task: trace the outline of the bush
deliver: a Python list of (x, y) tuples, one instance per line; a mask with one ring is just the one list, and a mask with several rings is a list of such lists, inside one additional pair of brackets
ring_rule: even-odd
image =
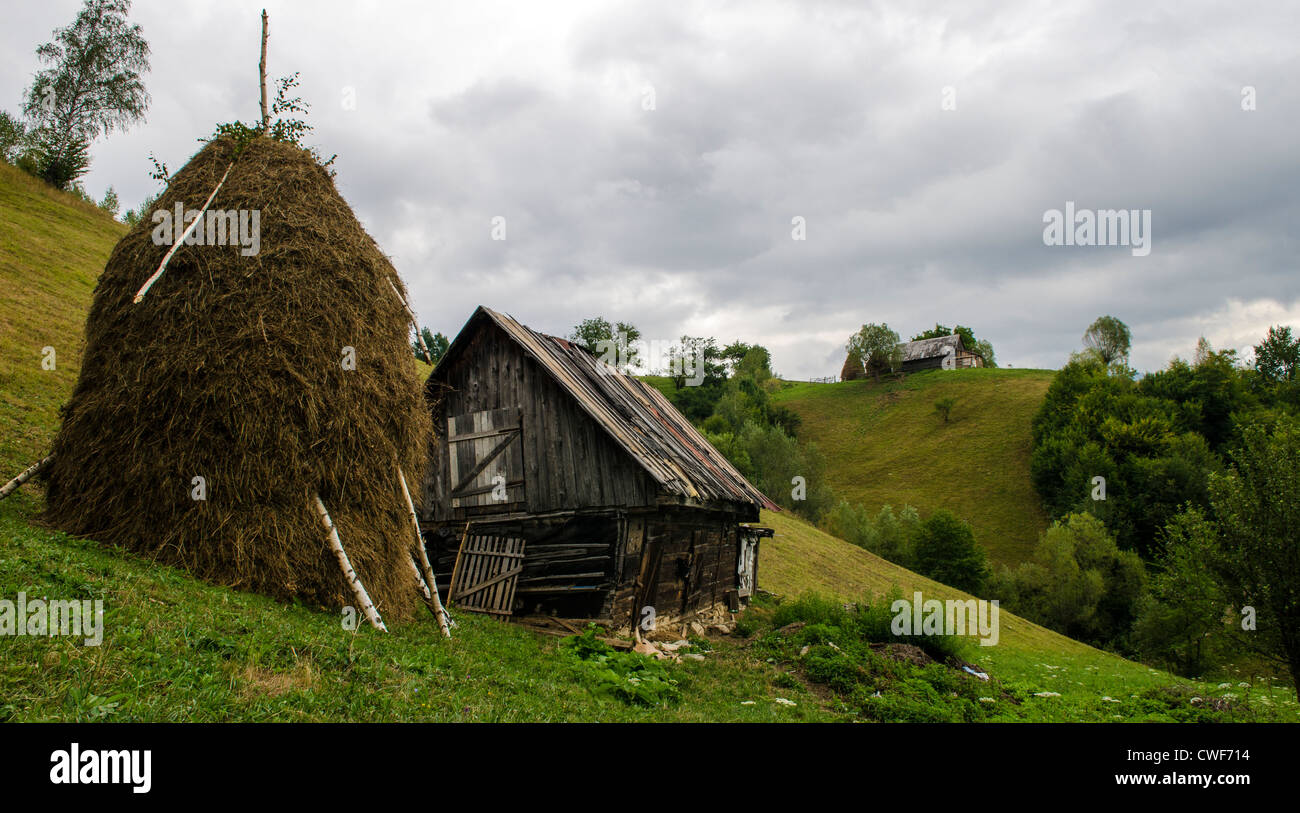
[(972, 593), (980, 593), (989, 574), (985, 551), (976, 543), (971, 527), (945, 509), (940, 509), (923, 523), (916, 541), (914, 561), (916, 571), (941, 583)]
[(1129, 633), (1146, 589), (1146, 572), (1141, 560), (1132, 552), (1119, 550), (1115, 540), (1101, 521), (1091, 514), (1072, 514), (1053, 524), (1043, 536), (1031, 560), (1012, 570), (1003, 569), (990, 583), (989, 592), (1001, 598), (1006, 606), (1034, 621), (1062, 633), (1090, 643), (1124, 649), (1128, 647)]

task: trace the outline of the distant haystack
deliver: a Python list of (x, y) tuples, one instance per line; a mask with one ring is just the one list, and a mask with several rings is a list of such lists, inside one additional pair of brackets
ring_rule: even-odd
[[(47, 517), (55, 526), (173, 564), (211, 582), (330, 607), (356, 604), (315, 505), (315, 494), (327, 506), (352, 565), (381, 614), (408, 618), (417, 601), (411, 558), (415, 532), (398, 473), (419, 484), (428, 454), (430, 422), (410, 348), (402, 282), (337, 191), (328, 174), (302, 149), (259, 136), (239, 151), (228, 137), (209, 142), (175, 176), (155, 211), (200, 210), (224, 178), (198, 236), (181, 245), (140, 303), (132, 301), (172, 247), (148, 216), (118, 243), (95, 290), (79, 381), (66, 410), (47, 473)], [(259, 228), (256, 253), (228, 234), (222, 246), (215, 227), (238, 228), (242, 212), (245, 226)]]

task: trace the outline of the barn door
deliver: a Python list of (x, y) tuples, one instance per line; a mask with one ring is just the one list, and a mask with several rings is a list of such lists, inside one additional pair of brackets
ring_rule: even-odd
[(524, 502), (524, 463), (522, 439), (521, 410), (516, 407), (470, 413), (449, 417), (447, 441), (452, 508), (483, 506), (507, 506)]
[(511, 615), (518, 579), (523, 569), (525, 540), (482, 534), (473, 534), (467, 529), (453, 571), (449, 600), (461, 609), (498, 615)]
[(737, 593), (742, 598), (752, 596), (754, 591), (758, 541), (758, 536), (741, 529), (738, 540), (737, 583)]

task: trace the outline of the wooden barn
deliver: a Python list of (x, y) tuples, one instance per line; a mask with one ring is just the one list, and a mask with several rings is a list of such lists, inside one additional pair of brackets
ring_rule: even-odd
[(951, 368), (984, 367), (983, 358), (971, 350), (964, 348), (959, 334), (945, 336), (908, 342), (899, 345), (902, 360), (901, 371), (906, 373), (943, 367), (946, 357), (952, 356)]
[(596, 618), (624, 630), (653, 618), (659, 623), (689, 619), (720, 620), (746, 603), (756, 587), (758, 541), (773, 532), (755, 525), (761, 507), (776, 510), (655, 388), (618, 371), (564, 339), (537, 333), (506, 315), (479, 306), (441, 359), (425, 384), (436, 434), (425, 488), (421, 526), (440, 585), (455, 607), (497, 614), (551, 614), (566, 618)]

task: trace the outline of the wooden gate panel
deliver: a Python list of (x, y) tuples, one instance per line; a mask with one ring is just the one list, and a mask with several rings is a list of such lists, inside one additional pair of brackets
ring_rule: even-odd
[(516, 589), (523, 567), (525, 539), (467, 532), (456, 561), (448, 600), (461, 609), (498, 615), (512, 615)]

